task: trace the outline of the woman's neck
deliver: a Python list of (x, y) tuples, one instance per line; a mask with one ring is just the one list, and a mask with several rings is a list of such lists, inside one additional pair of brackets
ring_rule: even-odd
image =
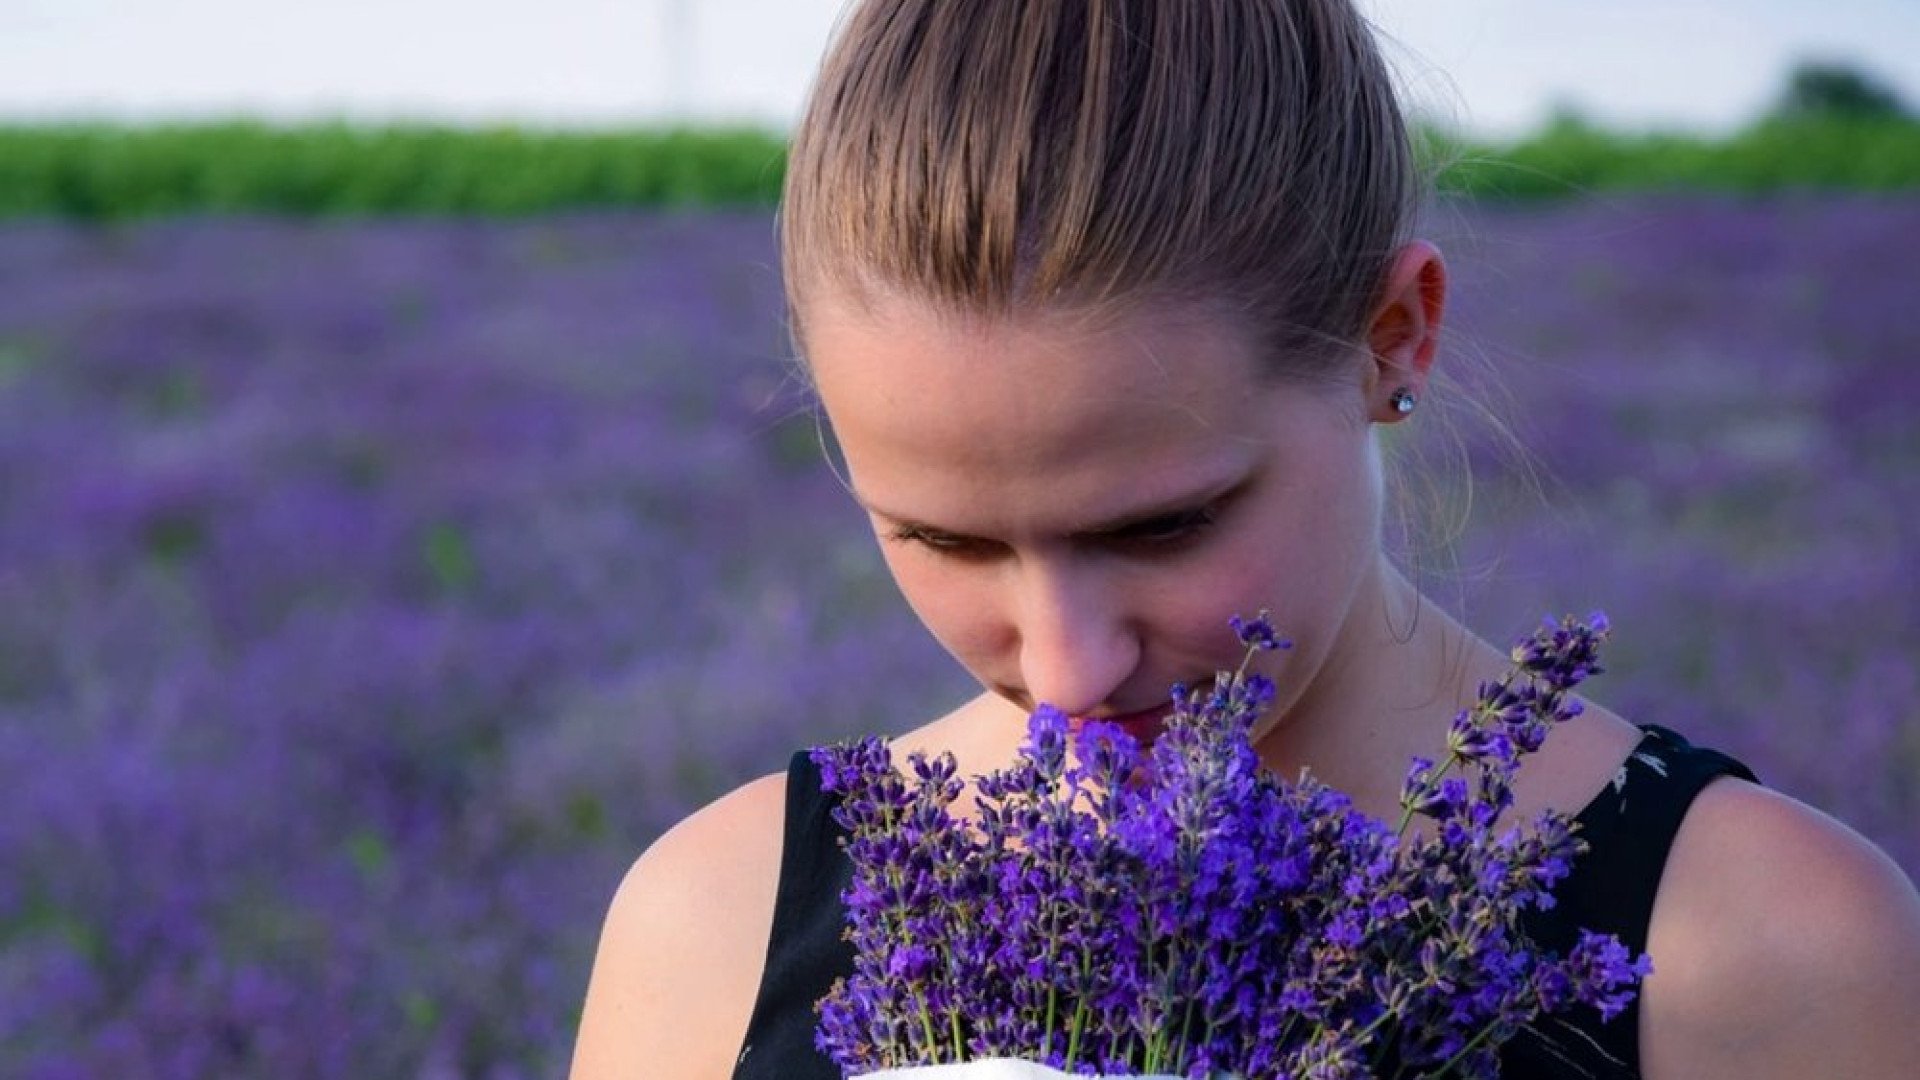
[(1281, 692), (1282, 712), (1257, 744), (1262, 761), (1279, 777), (1293, 781), (1304, 770), (1351, 795), (1360, 809), (1383, 818), (1397, 813), (1399, 791), (1411, 756), (1435, 757), (1443, 752), (1447, 727), (1454, 714), (1474, 701), (1480, 681), (1497, 677), (1507, 669), (1506, 658), (1424, 597), (1384, 559), (1362, 586), (1334, 646), (1296, 698)]

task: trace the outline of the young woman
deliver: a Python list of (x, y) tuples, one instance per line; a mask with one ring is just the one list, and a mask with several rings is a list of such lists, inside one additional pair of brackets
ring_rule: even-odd
[[(1150, 738), (1174, 682), (1200, 683), (1239, 658), (1226, 618), (1265, 607), (1296, 647), (1266, 658), (1281, 695), (1254, 734), (1260, 756), (1283, 777), (1307, 768), (1382, 817), (1392, 811), (1408, 758), (1438, 754), (1448, 722), (1506, 658), (1424, 599), (1382, 550), (1381, 427), (1417, 421), (1436, 355), (1448, 277), (1439, 251), (1410, 234), (1424, 193), (1388, 76), (1350, 0), (868, 0), (847, 14), (793, 144), (781, 223), (793, 334), (898, 586), (930, 631), (982, 685), (978, 698), (897, 738), (897, 750), (953, 751), (967, 776), (1011, 761), (1036, 703), (1120, 721)], [(1920, 897), (1890, 860), (1830, 818), (1757, 785), (1736, 761), (1594, 707), (1558, 729), (1519, 777), (1518, 811), (1578, 811), (1592, 849), (1534, 933), (1554, 944), (1586, 925), (1650, 953), (1655, 969), (1634, 1009), (1607, 1025), (1589, 1013), (1524, 1034), (1502, 1056), (1507, 1077), (1893, 1077), (1920, 1062)], [(847, 967), (836, 893), (846, 873), (814, 768), (799, 754), (788, 771), (746, 784), (673, 828), (637, 861), (612, 904), (581, 1023), (576, 1078), (830, 1078), (836, 1071), (812, 1049), (813, 1003)]]

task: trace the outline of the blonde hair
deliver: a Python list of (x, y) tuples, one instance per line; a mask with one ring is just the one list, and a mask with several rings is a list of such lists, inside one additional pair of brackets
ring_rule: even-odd
[(804, 300), (823, 285), (862, 296), (877, 288), (992, 316), (1039, 308), (1098, 309), (1152, 298), (1203, 305), (1233, 316), (1255, 336), (1275, 376), (1319, 380), (1345, 369), (1374, 309), (1392, 254), (1407, 240), (1427, 190), (1396, 95), (1371, 29), (1349, 0), (862, 0), (842, 19), (791, 144), (779, 222), (783, 270), (795, 340), (804, 353)]

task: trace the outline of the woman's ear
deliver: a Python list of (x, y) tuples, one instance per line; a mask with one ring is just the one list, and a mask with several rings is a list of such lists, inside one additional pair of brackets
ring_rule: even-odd
[(1371, 360), (1367, 369), (1365, 387), (1368, 418), (1374, 422), (1394, 422), (1404, 418), (1425, 395), (1428, 377), (1436, 352), (1447, 287), (1446, 267), (1437, 246), (1425, 240), (1413, 240), (1401, 248), (1394, 257), (1383, 296), (1369, 323), (1368, 338)]

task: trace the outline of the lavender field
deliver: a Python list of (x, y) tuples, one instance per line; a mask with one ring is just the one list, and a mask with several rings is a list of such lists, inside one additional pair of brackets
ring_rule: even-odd
[[(0, 1076), (534, 1077), (562, 1074), (600, 916), (623, 869), (651, 837), (697, 804), (827, 737), (904, 726), (965, 695), (968, 685), (906, 613), (822, 454), (782, 333), (769, 215), (555, 217), (507, 222), (185, 219), (107, 228), (31, 222), (0, 225)], [(1548, 614), (1605, 608), (1617, 625), (1612, 667), (1593, 694), (1634, 719), (1664, 723), (1744, 757), (1773, 785), (1834, 812), (1920, 872), (1920, 591), (1910, 570), (1920, 549), (1920, 324), (1913, 321), (1920, 201), (1827, 197), (1753, 202), (1641, 199), (1526, 209), (1465, 205), (1433, 219), (1456, 275), (1446, 364), (1485, 368), (1393, 450), (1438, 480), (1439, 511), (1396, 522), (1395, 542), (1434, 597), (1502, 641)], [(1522, 469), (1472, 416), (1476, 400), (1494, 407), (1532, 453)], [(1452, 535), (1465, 488), (1447, 480), (1455, 456), (1472, 471), (1472, 516)]]

